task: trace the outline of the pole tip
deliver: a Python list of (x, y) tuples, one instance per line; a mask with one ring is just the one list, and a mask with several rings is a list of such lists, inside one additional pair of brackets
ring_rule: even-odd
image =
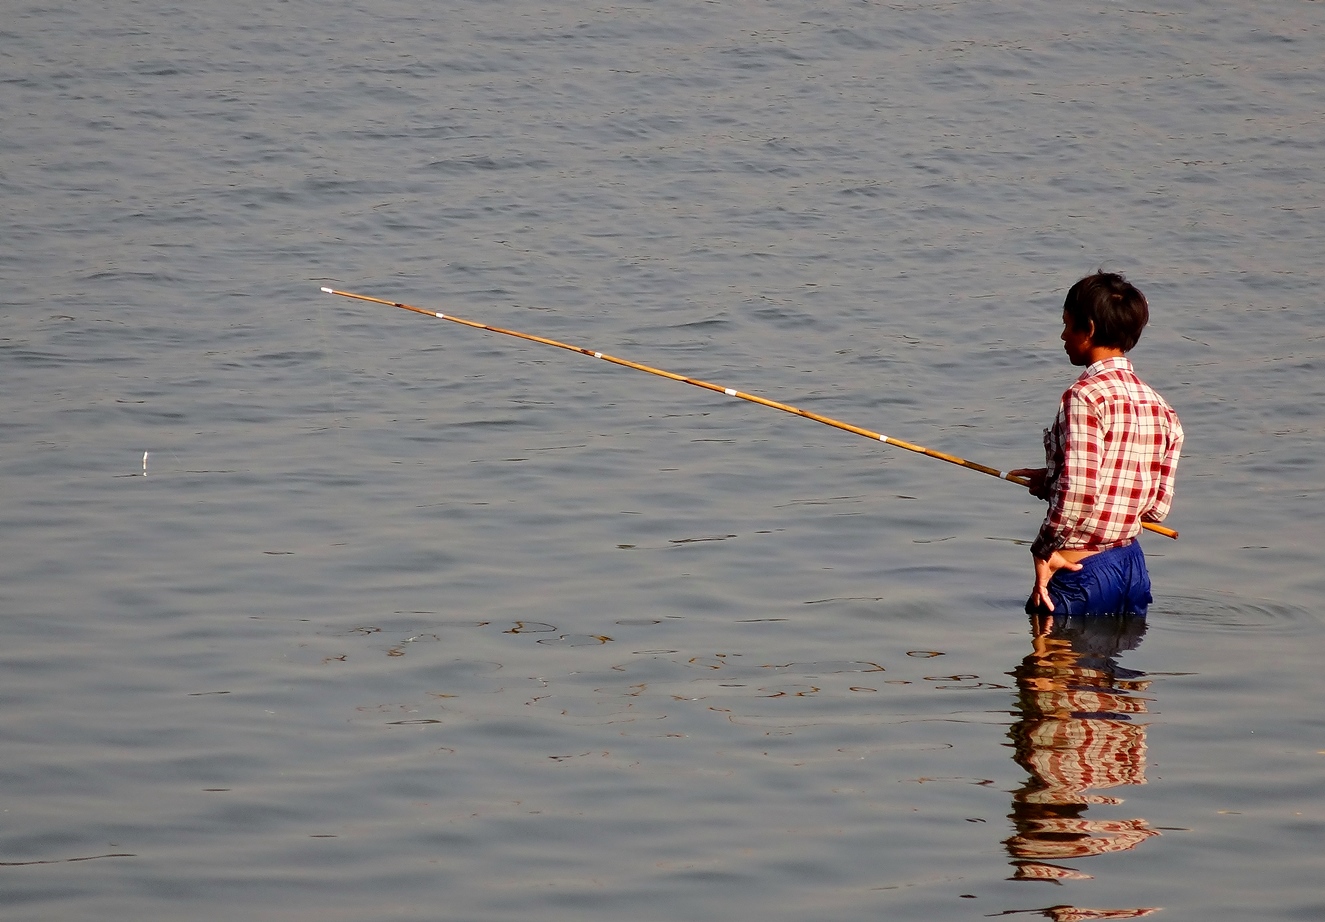
[(335, 293), (334, 289), (327, 287), (321, 287), (321, 291), (325, 293), (333, 294)]

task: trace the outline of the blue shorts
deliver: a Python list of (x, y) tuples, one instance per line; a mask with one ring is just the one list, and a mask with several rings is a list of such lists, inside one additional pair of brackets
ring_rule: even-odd
[[(1049, 584), (1049, 592), (1054, 605), (1054, 614), (1073, 615), (1097, 615), (1130, 614), (1145, 616), (1153, 599), (1147, 566), (1139, 542), (1134, 540), (1125, 546), (1106, 550), (1084, 559), (1080, 570), (1061, 569), (1056, 571)], [(1028, 611), (1034, 612), (1028, 604)]]

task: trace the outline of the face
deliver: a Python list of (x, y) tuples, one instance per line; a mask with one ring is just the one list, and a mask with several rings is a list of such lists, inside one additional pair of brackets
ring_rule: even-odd
[(1065, 310), (1063, 317), (1064, 328), (1061, 336), (1065, 350), (1073, 366), (1083, 366), (1089, 364), (1087, 356), (1089, 351), (1092, 346), (1093, 324), (1085, 331), (1075, 329), (1072, 325), (1071, 319)]

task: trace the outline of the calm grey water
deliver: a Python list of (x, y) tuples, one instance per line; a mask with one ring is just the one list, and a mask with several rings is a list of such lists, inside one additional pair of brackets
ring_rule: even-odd
[[(1320, 919), (1325, 826), (1323, 410), (1325, 3), (833, 2), (283, 2), (14, 2), (0, 21), (0, 196), (3, 200), (0, 464), (0, 902), (6, 919), (393, 920), (970, 920), (990, 918)], [(1146, 537), (1158, 599), (1148, 624), (1061, 624), (1037, 639), (1021, 611), (1039, 506), (1012, 485), (763, 408), (550, 348), (321, 293), (325, 284), (539, 334), (766, 396), (1005, 469), (1037, 463), (1040, 430), (1072, 375), (1056, 337), (1065, 287), (1099, 265), (1126, 272), (1151, 297), (1154, 319), (1133, 360), (1180, 411), (1188, 434), (1170, 540)]]

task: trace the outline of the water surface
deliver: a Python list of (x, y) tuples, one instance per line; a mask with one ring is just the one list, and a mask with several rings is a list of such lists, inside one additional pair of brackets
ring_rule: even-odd
[[(0, 189), (10, 218), (0, 256), (6, 287), (0, 361), (8, 412), (0, 423), (0, 729), (4, 742), (0, 899), (12, 919), (935, 919), (1028, 918), (1317, 919), (1320, 914), (1322, 572), (1321, 184), (1322, 5), (874, 3), (309, 3), (189, 7), (119, 0), (94, 9), (18, 3), (0, 28)], [(1150, 297), (1154, 317), (1132, 359), (1179, 410), (1188, 434), (1170, 540), (1144, 539), (1159, 597), (1147, 625), (1034, 625), (1021, 612), (1039, 506), (1011, 485), (753, 405), (557, 350), (319, 293), (329, 285), (535, 333), (758, 394), (1002, 468), (1032, 465), (1057, 396), (1073, 376), (1056, 339), (1065, 288), (1099, 266), (1125, 271)]]

